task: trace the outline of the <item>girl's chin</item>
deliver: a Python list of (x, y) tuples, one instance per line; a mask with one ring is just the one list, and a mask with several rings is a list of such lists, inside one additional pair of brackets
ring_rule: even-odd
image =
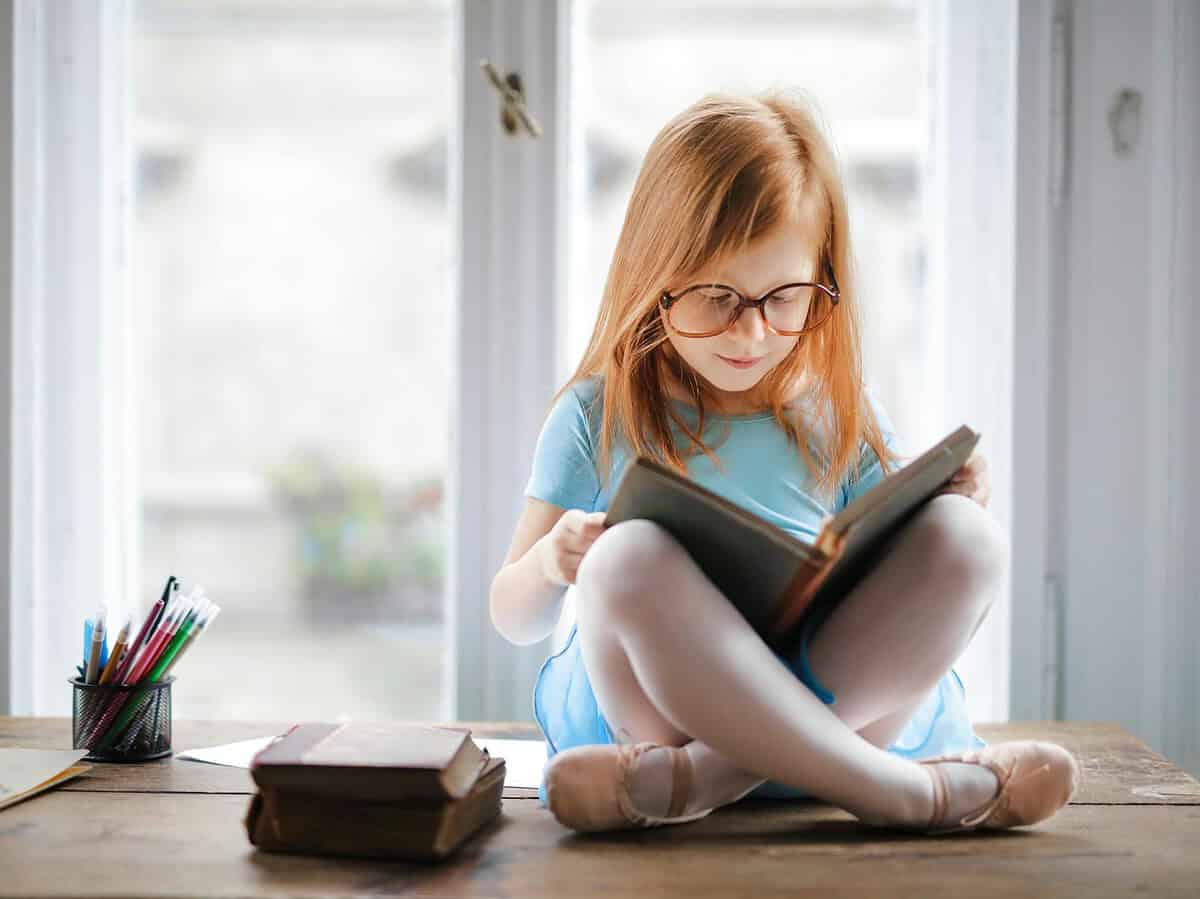
[(740, 371), (725, 365), (726, 370), (707, 373), (702, 373), (710, 384), (717, 389), (732, 393), (742, 393), (755, 386), (765, 374), (765, 370), (760, 370), (758, 366)]

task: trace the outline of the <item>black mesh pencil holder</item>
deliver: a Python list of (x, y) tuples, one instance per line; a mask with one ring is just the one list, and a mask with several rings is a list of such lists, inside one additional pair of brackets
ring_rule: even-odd
[(73, 747), (88, 749), (87, 761), (136, 762), (160, 758), (171, 754), (171, 687), (174, 677), (169, 676), (162, 681), (134, 686), (89, 684), (74, 678), (70, 679), (73, 689)]

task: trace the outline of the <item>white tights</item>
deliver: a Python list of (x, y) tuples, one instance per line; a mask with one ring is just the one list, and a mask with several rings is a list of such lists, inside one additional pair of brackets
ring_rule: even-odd
[[(649, 521), (635, 520), (611, 526), (591, 545), (577, 572), (576, 604), (581, 651), (599, 706), (615, 734), (624, 727), (634, 740), (686, 747), (696, 773), (687, 812), (735, 802), (765, 780), (774, 780), (833, 803), (870, 823), (924, 825), (932, 811), (930, 776), (921, 767), (886, 750), (930, 690), (963, 651), (986, 614), (1006, 562), (1006, 541), (998, 524), (975, 502), (958, 494), (942, 494), (929, 501), (893, 539), (877, 566), (851, 591), (815, 633), (808, 647), (811, 670), (837, 699), (828, 707), (779, 660), (669, 533)], [(635, 803), (644, 812), (663, 814), (670, 794), (670, 770), (664, 749), (642, 755), (635, 781)], [(964, 813), (983, 804), (998, 788), (994, 774), (978, 765), (947, 764), (952, 812)]]

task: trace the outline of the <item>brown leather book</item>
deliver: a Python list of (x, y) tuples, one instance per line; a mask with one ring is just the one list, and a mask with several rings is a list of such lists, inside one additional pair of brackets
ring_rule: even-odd
[(702, 570), (729, 599), (770, 646), (789, 650), (806, 615), (825, 616), (873, 565), (888, 538), (963, 465), (981, 436), (964, 425), (903, 467), (892, 473), (825, 521), (815, 541), (810, 544), (650, 458), (638, 457), (626, 468), (606, 515), (607, 526), (630, 519), (650, 519), (665, 528), (686, 548)]
[(500, 814), (505, 770), (504, 759), (491, 756), (479, 778), (463, 798), (445, 801), (428, 800), (354, 801), (266, 788), (253, 795), (244, 823), (251, 843), (266, 851), (430, 861), (446, 858)]
[(387, 801), (405, 799), (455, 800), (466, 795), (484, 768), (489, 755), (474, 742), (466, 729), (398, 722), (353, 722), (345, 723), (306, 723), (297, 725), (257, 754), (251, 762), (250, 773), (259, 788), (327, 796), (343, 800)]

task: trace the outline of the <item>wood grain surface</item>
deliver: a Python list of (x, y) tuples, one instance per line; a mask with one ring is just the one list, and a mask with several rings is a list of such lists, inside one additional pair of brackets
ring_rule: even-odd
[[(561, 827), (534, 798), (505, 798), (502, 817), (440, 866), (266, 854), (248, 844), (242, 823), (250, 792), (244, 772), (172, 759), (141, 765), (98, 765), (89, 776), (0, 813), (0, 896), (281, 896), (384, 895), (532, 897), (860, 895), (915, 896), (1200, 896), (1200, 784), (1117, 726), (1098, 722), (980, 724), (978, 731), (989, 741), (1029, 737), (1057, 740), (1077, 754), (1085, 771), (1081, 791), (1071, 805), (1037, 828), (932, 838), (863, 827), (845, 812), (820, 802), (744, 800), (692, 824), (617, 834), (578, 835)], [(278, 729), (271, 723), (177, 722), (175, 746), (181, 749), (265, 735)], [(69, 746), (69, 721), (0, 718), (0, 745)], [(530, 737), (537, 733), (525, 725), (457, 724), (491, 736)]]

